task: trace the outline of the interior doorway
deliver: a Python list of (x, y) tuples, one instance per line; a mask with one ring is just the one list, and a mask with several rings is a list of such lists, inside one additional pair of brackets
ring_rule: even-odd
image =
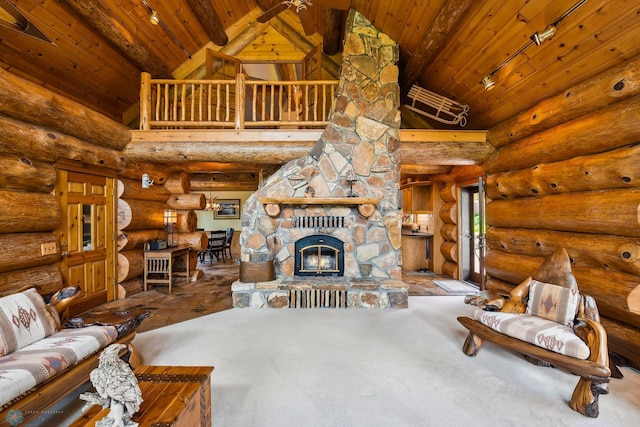
[(111, 300), (115, 299), (117, 249), (115, 245), (115, 191), (116, 183), (115, 172), (106, 169), (94, 168), (88, 169), (74, 162), (59, 160), (56, 164), (58, 176), (56, 190), (62, 213), (59, 227), (57, 231), (62, 249), (60, 268), (65, 286), (80, 286), (81, 292), (69, 309), (71, 315), (79, 313)]
[(478, 183), (467, 186), (461, 187), (460, 200), (460, 242), (461, 240), (460, 256), (461, 280), (472, 282), (479, 285), (480, 289), (484, 289), (484, 269), (485, 235), (484, 208), (485, 204), (482, 177), (479, 179)]

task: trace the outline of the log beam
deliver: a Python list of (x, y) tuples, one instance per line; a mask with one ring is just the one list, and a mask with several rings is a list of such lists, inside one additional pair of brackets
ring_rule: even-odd
[(24, 121), (63, 133), (99, 146), (121, 150), (130, 142), (130, 130), (125, 126), (76, 102), (55, 93), (39, 85), (14, 75), (0, 68), (0, 113), (17, 120)]
[(57, 197), (52, 194), (34, 193), (25, 193), (13, 191), (0, 190), (0, 222), (0, 233), (41, 232), (54, 231), (59, 225), (61, 212), (59, 203)]
[(640, 95), (623, 101), (547, 130), (538, 133), (503, 147), (494, 153), (484, 165), (487, 171), (491, 173), (512, 170), (522, 169), (540, 164), (564, 160), (577, 156), (593, 154), (611, 150), (640, 141), (640, 126), (637, 126), (637, 113), (640, 109)]
[(337, 54), (340, 50), (342, 46), (343, 36), (343, 29), (345, 21), (345, 11), (342, 10), (325, 7), (324, 12), (324, 22), (323, 45), (323, 54), (330, 56)]
[(423, 36), (416, 50), (403, 68), (402, 78), (399, 80), (403, 82), (402, 93), (407, 93), (410, 87), (419, 80), (434, 57), (444, 46), (456, 28), (468, 8), (472, 4), (472, 0), (446, 0), (438, 12), (433, 22)]
[(592, 112), (633, 96), (640, 95), (640, 55), (620, 65), (607, 70), (591, 79), (574, 86), (555, 96), (545, 99), (533, 107), (511, 118), (500, 123), (489, 130), (488, 139), (493, 146), (500, 147)]
[(0, 148), (0, 153), (30, 158), (33, 161), (54, 162), (60, 158), (64, 158), (81, 162), (88, 165), (100, 166), (118, 170), (125, 166), (125, 160), (121, 152), (111, 149), (97, 146), (74, 137), (62, 133), (19, 121), (6, 117), (0, 116), (0, 139), (3, 143)]
[(187, 0), (188, 5), (193, 11), (199, 21), (212, 42), (219, 46), (225, 46), (228, 42), (228, 37), (225, 32), (224, 27), (220, 18), (215, 11), (211, 4), (210, 0)]
[[(157, 163), (180, 163), (213, 161), (235, 163), (243, 163), (282, 164), (309, 154), (310, 150), (321, 137), (323, 130), (288, 130), (255, 130), (237, 131), (233, 130), (145, 131), (132, 131), (132, 141), (125, 150), (126, 155), (134, 161)], [(419, 164), (436, 166), (480, 164), (494, 152), (494, 148), (486, 142), (486, 131), (409, 130), (400, 130), (399, 134), (401, 142), (401, 160), (403, 164)]]
[(139, 43), (136, 40), (135, 34), (132, 33), (121, 24), (117, 20), (110, 12), (107, 6), (102, 1), (90, 0), (63, 0), (67, 5), (95, 30), (109, 41), (130, 61), (139, 69), (150, 73), (156, 78), (172, 78), (171, 72), (163, 62), (156, 56)]

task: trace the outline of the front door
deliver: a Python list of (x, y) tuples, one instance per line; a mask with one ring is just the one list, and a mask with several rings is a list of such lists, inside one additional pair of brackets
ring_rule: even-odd
[(483, 263), (484, 259), (484, 198), (482, 192), (482, 182), (477, 185), (462, 187), (460, 195), (461, 221), (461, 273), (462, 271), (461, 279), (483, 285), (484, 268)]
[(60, 264), (60, 268), (65, 286), (79, 286), (82, 292), (70, 308), (70, 315), (79, 313), (114, 299), (116, 282), (116, 268), (114, 235), (115, 177), (82, 168), (74, 164), (63, 164), (57, 163), (58, 178), (56, 190), (60, 203), (62, 212), (60, 226), (57, 231), (60, 241), (63, 255)]

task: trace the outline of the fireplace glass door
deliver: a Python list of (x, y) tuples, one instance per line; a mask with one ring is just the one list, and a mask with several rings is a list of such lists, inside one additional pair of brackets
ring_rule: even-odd
[(296, 252), (295, 263), (295, 270), (294, 274), (300, 276), (320, 276), (324, 275), (337, 276), (342, 276), (344, 269), (344, 246), (343, 242), (330, 236), (321, 236), (315, 235), (303, 238), (297, 241), (295, 245)]

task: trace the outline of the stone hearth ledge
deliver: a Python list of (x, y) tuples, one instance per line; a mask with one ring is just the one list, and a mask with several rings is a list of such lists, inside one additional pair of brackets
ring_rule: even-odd
[[(292, 298), (296, 298), (296, 291), (341, 291), (346, 292), (345, 308), (408, 308), (408, 291), (409, 285), (401, 280), (385, 278), (358, 278), (336, 277), (310, 278), (297, 277), (293, 278), (280, 278), (267, 282), (246, 282), (235, 281), (232, 285), (233, 308), (291, 308)], [(337, 308), (333, 306), (318, 306), (316, 307), (299, 307), (302, 308)]]

